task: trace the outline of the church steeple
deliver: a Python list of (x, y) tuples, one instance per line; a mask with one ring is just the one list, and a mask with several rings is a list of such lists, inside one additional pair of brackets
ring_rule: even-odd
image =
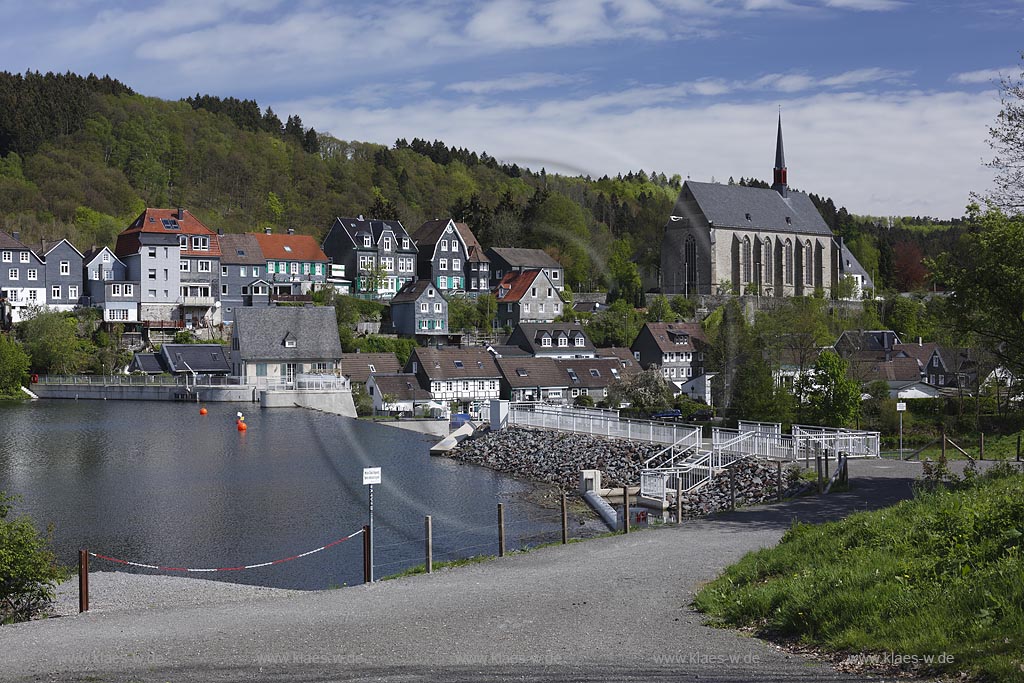
[(788, 194), (787, 171), (784, 155), (783, 139), (781, 123), (781, 113), (780, 111), (778, 123), (777, 144), (772, 189), (776, 190), (781, 196), (786, 197)]

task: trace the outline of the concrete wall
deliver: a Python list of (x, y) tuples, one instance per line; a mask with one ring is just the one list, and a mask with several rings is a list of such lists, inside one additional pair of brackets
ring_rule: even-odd
[(260, 397), (260, 406), (265, 408), (282, 407), (304, 407), (353, 418), (357, 416), (352, 396), (350, 391), (319, 392), (308, 392), (300, 391), (262, 391)]

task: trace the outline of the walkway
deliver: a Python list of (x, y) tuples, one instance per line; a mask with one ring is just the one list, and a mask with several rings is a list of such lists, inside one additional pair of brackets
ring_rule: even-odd
[(96, 613), (0, 628), (0, 676), (3, 680), (120, 681), (344, 681), (359, 680), (406, 681), (650, 681), (654, 680), (747, 681), (852, 681), (860, 678), (837, 674), (825, 665), (783, 652), (759, 640), (702, 625), (703, 618), (687, 608), (697, 587), (749, 551), (775, 544), (794, 519), (813, 521), (837, 518), (854, 511), (888, 505), (909, 496), (920, 465), (893, 461), (851, 461), (851, 492), (737, 511), (671, 528), (543, 549), (449, 571), (340, 590), (230, 603), (213, 601), (203, 607), (165, 606), (136, 612)]

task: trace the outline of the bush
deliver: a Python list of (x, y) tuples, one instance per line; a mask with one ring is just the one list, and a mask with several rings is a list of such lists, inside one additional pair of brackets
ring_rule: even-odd
[(0, 623), (10, 623), (27, 620), (40, 613), (50, 605), (55, 595), (55, 586), (69, 577), (71, 572), (57, 564), (53, 552), (49, 549), (50, 535), (41, 536), (27, 517), (8, 518), (11, 508), (12, 499), (0, 492)]

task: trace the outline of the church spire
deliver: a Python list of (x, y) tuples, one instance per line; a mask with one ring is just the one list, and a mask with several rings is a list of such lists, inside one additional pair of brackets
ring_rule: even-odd
[(773, 182), (772, 189), (776, 190), (781, 196), (786, 197), (788, 194), (787, 171), (784, 155), (783, 139), (781, 123), (781, 113), (780, 111), (778, 123), (777, 143), (775, 165), (773, 173)]

